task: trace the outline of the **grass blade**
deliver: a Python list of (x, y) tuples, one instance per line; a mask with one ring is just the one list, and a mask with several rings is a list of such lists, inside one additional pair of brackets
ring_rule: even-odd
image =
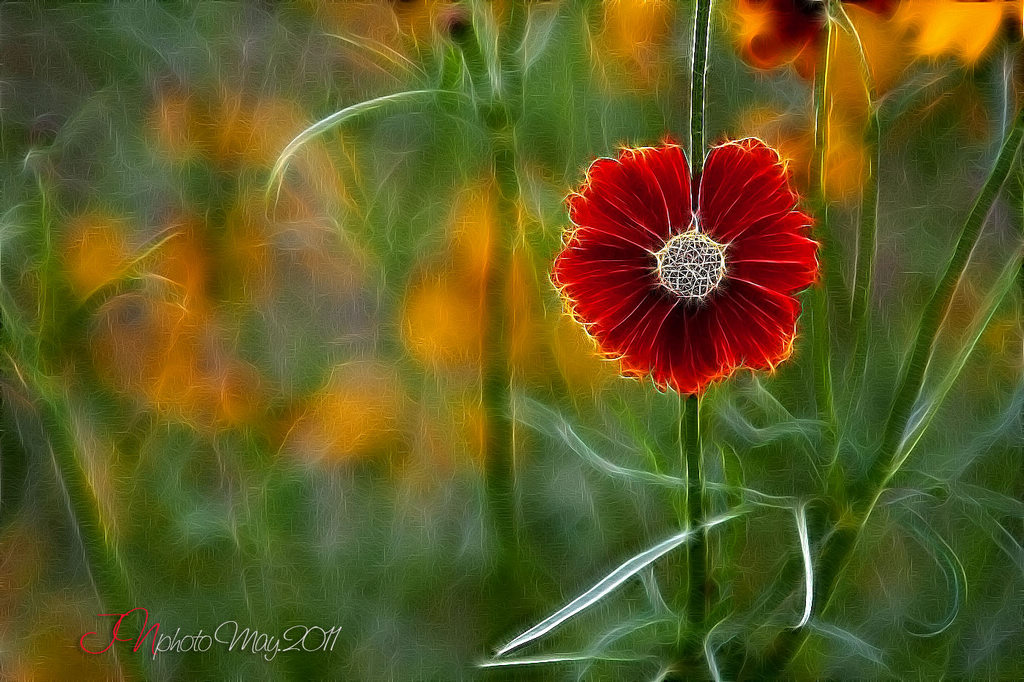
[(271, 171), (266, 190), (268, 197), (283, 180), (283, 174), (291, 158), (304, 144), (335, 126), (362, 114), (369, 113), (391, 104), (417, 100), (438, 95), (449, 91), (434, 89), (422, 89), (395, 93), (360, 102), (344, 108), (316, 122), (301, 132), (289, 142), (279, 156)]
[(684, 544), (693, 537), (709, 529), (745, 514), (748, 510), (742, 508), (713, 519), (699, 527), (685, 530), (630, 558), (581, 595), (553, 614), (516, 637), (497, 651), (495, 657), (496, 659), (541, 637), (602, 599), (644, 568), (666, 554)]

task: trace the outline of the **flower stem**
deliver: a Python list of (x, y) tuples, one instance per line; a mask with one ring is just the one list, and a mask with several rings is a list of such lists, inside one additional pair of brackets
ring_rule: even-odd
[(712, 0), (696, 0), (692, 41), (691, 70), (690, 127), (690, 160), (693, 171), (693, 178), (694, 206), (696, 206), (696, 193), (699, 186), (699, 177), (705, 157), (704, 124), (705, 92), (707, 69), (707, 56), (710, 32)]
[(503, 89), (482, 86), (489, 81), (489, 69), (476, 30), (463, 33), (456, 40), (472, 82), (489, 96), (477, 102), (477, 111), (490, 136), (491, 168), (497, 189), (496, 227), (490, 247), (484, 296), (485, 325), (481, 351), (481, 401), (486, 421), (485, 453), (485, 502), (490, 530), (494, 533), (495, 547), (486, 584), (487, 595), (496, 606), (489, 619), (489, 639), (496, 642), (508, 635), (522, 611), (516, 588), (521, 559), (516, 515), (515, 490), (514, 433), (511, 419), (510, 392), (513, 378), (509, 361), (505, 310), (513, 228), (518, 222), (517, 199), (520, 193), (515, 154), (515, 107), (508, 102), (519, 96), (515, 87), (503, 82)]
[[(39, 221), (44, 237), (40, 283), (40, 308), (36, 326), (19, 314), (17, 306), (6, 287), (0, 287), (0, 310), (6, 342), (0, 369), (12, 394), (20, 396), (27, 407), (24, 411), (10, 407), (19, 440), (18, 448), (27, 458), (36, 452), (40, 461), (49, 460), (61, 499), (65, 505), (72, 536), (80, 545), (86, 573), (92, 585), (100, 613), (124, 613), (138, 604), (133, 597), (132, 582), (118, 547), (118, 535), (103, 512), (103, 505), (92, 479), (90, 463), (76, 442), (74, 433), (75, 409), (68, 390), (55, 378), (60, 375), (58, 368), (68, 361), (55, 341), (59, 336), (57, 329), (54, 283), (56, 276), (56, 259), (51, 249), (54, 228), (47, 185), (40, 179), (38, 184), (40, 200)], [(110, 652), (119, 679), (142, 679), (142, 667), (137, 660), (113, 647)], [(38, 430), (42, 450), (32, 451), (24, 435)], [(99, 627), (106, 627), (110, 621), (104, 619)], [(105, 633), (100, 631), (96, 639), (101, 640)], [(67, 554), (73, 556), (76, 550), (70, 549)]]
[(863, 192), (860, 211), (856, 266), (851, 311), (852, 332), (854, 341), (853, 360), (850, 377), (857, 383), (865, 365), (867, 351), (868, 303), (872, 286), (876, 245), (880, 150), (880, 129), (879, 112), (873, 106), (864, 138), (869, 160), (868, 176)]
[(491, 246), (485, 295), (486, 307), (486, 326), (483, 353), (482, 399), (487, 421), (486, 453), (486, 470), (488, 505), (499, 543), (499, 562), (513, 561), (517, 540), (515, 526), (514, 491), (514, 467), (512, 447), (513, 436), (510, 418), (509, 394), (512, 380), (507, 348), (504, 310), (510, 245), (505, 227), (517, 220), (514, 198), (517, 187), (513, 151), (499, 139), (495, 144), (493, 163), (498, 190), (497, 223), (499, 229)]
[(830, 303), (833, 307), (840, 298), (835, 294), (842, 289), (839, 281), (841, 276), (828, 214), (828, 203), (825, 197), (826, 158), (828, 145), (828, 117), (827, 84), (832, 46), (835, 39), (832, 21), (826, 21), (825, 47), (821, 62), (816, 68), (813, 91), (814, 111), (815, 148), (810, 176), (810, 204), (816, 221), (815, 232), (820, 242), (823, 285), (812, 288), (807, 294), (810, 299), (812, 346), (816, 411), (825, 428), (821, 448), (831, 459), (830, 470), (834, 468), (838, 455), (838, 428), (835, 409), (831, 368), (831, 337), (829, 325)]
[[(683, 435), (687, 490), (686, 501), (687, 527), (694, 528), (701, 526), (705, 519), (704, 487), (699, 419), (700, 405), (700, 398), (694, 394), (685, 399), (683, 410)], [(694, 542), (687, 545), (688, 565), (688, 582), (687, 615), (692, 626), (700, 627), (704, 622), (707, 611), (707, 579), (709, 573), (706, 536), (703, 534)]]

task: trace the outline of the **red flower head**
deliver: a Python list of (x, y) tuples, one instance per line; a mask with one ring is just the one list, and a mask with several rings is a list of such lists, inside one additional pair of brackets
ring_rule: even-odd
[[(756, 68), (771, 69), (792, 62), (797, 71), (805, 77), (811, 77), (818, 62), (826, 19), (826, 3), (822, 0), (736, 0), (733, 14), (743, 59)], [(858, 5), (876, 14), (890, 16), (900, 0), (844, 0), (849, 5)]]
[(566, 232), (564, 247), (555, 261), (553, 277), (575, 317), (586, 326), (604, 354), (620, 359), (624, 374), (640, 377), (650, 375), (661, 391), (669, 387), (684, 394), (701, 392), (710, 382), (727, 376), (741, 366), (761, 369), (772, 368), (790, 355), (800, 304), (795, 295), (815, 280), (817, 272), (816, 243), (807, 236), (812, 220), (796, 208), (797, 197), (789, 186), (788, 173), (778, 154), (759, 140), (750, 138), (723, 144), (710, 150), (700, 181), (696, 211), (691, 210), (691, 182), (685, 155), (677, 144), (622, 150), (617, 159), (598, 158), (590, 167), (583, 187), (567, 199), (572, 228)]

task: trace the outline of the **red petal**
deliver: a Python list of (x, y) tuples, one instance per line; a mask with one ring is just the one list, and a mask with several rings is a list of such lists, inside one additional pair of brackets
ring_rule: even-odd
[(763, 221), (788, 214), (797, 203), (797, 197), (789, 187), (788, 173), (777, 152), (754, 137), (715, 146), (709, 153), (701, 179), (698, 208), (701, 226), (712, 238), (721, 243), (730, 243), (753, 227), (763, 226)]
[(716, 324), (717, 313), (712, 305), (680, 301), (664, 324), (652, 360), (652, 378), (661, 388), (670, 387), (680, 393), (698, 393), (704, 391), (708, 384), (731, 373), (738, 362), (723, 342)]
[(818, 244), (804, 234), (810, 223), (810, 219), (802, 213), (795, 211), (780, 217), (761, 221), (757, 228), (752, 228), (730, 244), (727, 251), (727, 277), (744, 281), (782, 293), (793, 293), (806, 287), (816, 279), (818, 268), (816, 257)]
[(715, 302), (715, 308), (723, 333), (721, 337), (741, 364), (751, 368), (764, 369), (773, 367), (788, 357), (791, 352), (797, 318), (800, 312), (800, 304), (796, 298), (745, 282), (729, 279), (727, 288)]
[(553, 270), (553, 280), (567, 298), (575, 315), (587, 324), (607, 330), (608, 326), (604, 321), (621, 307), (635, 303), (635, 299), (644, 295), (649, 289), (657, 287), (654, 256), (649, 252), (622, 241), (611, 235), (584, 228), (576, 230), (557, 258)]
[(569, 217), (577, 226), (616, 235), (621, 239), (652, 251), (658, 251), (669, 236), (671, 229), (682, 223), (678, 230), (686, 229), (690, 222), (689, 173), (685, 158), (679, 146), (671, 145), (657, 148), (625, 149), (616, 160), (604, 158), (596, 160), (588, 170), (587, 179), (581, 190), (568, 198)]

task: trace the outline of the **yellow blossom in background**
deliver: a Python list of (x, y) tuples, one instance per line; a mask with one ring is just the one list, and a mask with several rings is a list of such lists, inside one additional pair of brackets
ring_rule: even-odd
[[(23, 626), (25, 635), (19, 640), (15, 652), (4, 656), (4, 679), (19, 682), (47, 682), (72, 678), (77, 682), (108, 682), (112, 680), (129, 679), (115, 657), (85, 654), (79, 647), (79, 640), (88, 632), (101, 632), (112, 627), (112, 617), (100, 618), (97, 613), (107, 613), (92, 588), (65, 589), (58, 591), (44, 591), (40, 597), (30, 602)], [(99, 644), (97, 648), (101, 649), (106, 644)], [(97, 643), (102, 637), (97, 634)]]
[(199, 353), (200, 329), (195, 319), (182, 304), (158, 299), (138, 293), (128, 293), (111, 298), (97, 311), (92, 339), (94, 362), (106, 381), (119, 391), (139, 396), (158, 409), (186, 406), (195, 402), (199, 384)]
[(407, 348), (423, 364), (435, 369), (480, 366), (485, 322), (484, 316), (486, 291), (491, 256), (492, 242), (496, 234), (496, 189), (492, 180), (488, 179), (466, 187), (456, 198), (449, 227), (447, 258), (415, 279), (407, 292), (403, 315), (402, 332)]
[(1021, 3), (1016, 1), (966, 2), (958, 0), (906, 0), (900, 4), (893, 18), (894, 23), (906, 30), (912, 38), (912, 47), (918, 55), (930, 58), (954, 56), (967, 65), (972, 65), (984, 56), (997, 37), (1005, 19), (1010, 18), (1020, 23), (1021, 17)]
[(590, 47), (593, 57), (601, 69), (606, 87), (612, 90), (655, 89), (668, 75), (668, 67), (672, 62), (669, 50), (675, 11), (672, 3), (667, 0), (609, 0), (601, 4), (600, 26)]
[(405, 41), (411, 47), (429, 41), (439, 13), (455, 4), (453, 0), (409, 0), (398, 2), (387, 0), (347, 0), (343, 2), (328, 0), (307, 0), (306, 5), (326, 22), (331, 29), (348, 36), (370, 39), (384, 46), (384, 52), (392, 51), (397, 46), (401, 47)]
[(285, 99), (251, 95), (232, 89), (224, 89), (215, 95), (205, 97), (203, 93), (173, 90), (159, 95), (153, 104), (148, 117), (157, 147), (173, 161), (182, 162), (204, 157), (226, 167), (241, 165), (271, 167), (287, 144), (310, 123), (295, 104)]
[(170, 89), (158, 95), (149, 113), (149, 129), (155, 136), (156, 148), (162, 151), (175, 161), (187, 161), (195, 157), (209, 155), (212, 145), (211, 138), (210, 113), (207, 107), (203, 106), (196, 95), (175, 89)]
[(479, 366), (483, 336), (483, 305), (480, 298), (482, 291), (470, 280), (450, 273), (439, 276), (428, 276), (420, 279), (407, 294), (403, 319), (403, 337), (410, 352), (423, 364), (436, 369), (471, 365)]
[(214, 159), (224, 164), (239, 163), (254, 166), (272, 166), (287, 144), (309, 124), (293, 102), (284, 99), (250, 96), (236, 91), (226, 91), (221, 93), (210, 124), (213, 130), (212, 151)]
[(203, 238), (204, 224), (195, 216), (180, 216), (169, 221), (165, 230), (166, 235), (143, 267), (149, 275), (158, 278), (172, 287), (194, 308), (206, 306), (207, 287), (211, 269), (209, 247)]
[(131, 253), (128, 244), (127, 228), (123, 220), (98, 213), (88, 213), (75, 218), (69, 225), (64, 242), (63, 261), (72, 290), (79, 299), (84, 300), (100, 288), (118, 278), (129, 265)]
[[(479, 368), (484, 344), (495, 342), (484, 338), (488, 316), (494, 314), (504, 316), (504, 343), (511, 366), (518, 375), (543, 376), (547, 368), (543, 336), (543, 311), (537, 265), (521, 232), (526, 210), (520, 205), (517, 224), (498, 226), (496, 213), (497, 191), (492, 179), (469, 185), (455, 199), (445, 259), (415, 278), (407, 293), (403, 313), (402, 330), (407, 349), (425, 365), (436, 369)], [(487, 310), (487, 296), (495, 238), (509, 239), (514, 231), (520, 231), (509, 253), (509, 262), (500, 284), (503, 289), (503, 310)]]
[(763, 140), (779, 152), (780, 156), (786, 163), (795, 185), (802, 194), (806, 195), (810, 189), (809, 180), (810, 168), (814, 150), (814, 134), (812, 122), (806, 112), (793, 113), (762, 106), (756, 106), (742, 112), (735, 127)]
[[(883, 95), (896, 85), (903, 76), (913, 60), (913, 53), (909, 46), (905, 32), (891, 17), (871, 11), (858, 5), (846, 3), (843, 8), (855, 30), (863, 52), (863, 59), (867, 65), (872, 85), (877, 96)], [(850, 68), (850, 58), (860, 60), (860, 54), (853, 36), (847, 36), (842, 28), (836, 28), (845, 43), (843, 48), (848, 56), (844, 60), (843, 68)]]
[(398, 378), (387, 368), (372, 362), (352, 362), (335, 368), (324, 385), (301, 404), (284, 437), (281, 451), (309, 462), (339, 462), (356, 460), (378, 452), (392, 451), (401, 443), (400, 416), (402, 409), (402, 401)]
[(224, 279), (230, 299), (236, 301), (265, 301), (272, 293), (277, 271), (273, 241), (273, 227), (268, 216), (268, 207), (261, 191), (238, 196), (235, 204), (229, 211), (225, 220), (225, 248), (221, 265), (225, 273)]
[(100, 306), (94, 317), (90, 342), (94, 363), (107, 383), (118, 392), (134, 397), (145, 406), (201, 426), (217, 424), (233, 426), (251, 422), (257, 417), (260, 407), (259, 377), (255, 369), (237, 359), (224, 342), (214, 316), (214, 306), (208, 297), (209, 249), (201, 238), (203, 226), (197, 218), (183, 217), (169, 223), (168, 235), (138, 264), (144, 290), (124, 293), (110, 298)]
[(609, 380), (618, 376), (616, 363), (606, 360), (598, 353), (596, 343), (570, 315), (564, 314), (558, 316), (550, 332), (557, 366), (564, 380), (572, 392), (578, 394), (592, 394)]
[(870, 96), (865, 81), (864, 64), (856, 36), (838, 30), (833, 32), (828, 51), (829, 64), (826, 85), (826, 146), (822, 171), (822, 191), (827, 199), (839, 201), (853, 200), (858, 197), (867, 175), (869, 163), (863, 141), (871, 106)]

